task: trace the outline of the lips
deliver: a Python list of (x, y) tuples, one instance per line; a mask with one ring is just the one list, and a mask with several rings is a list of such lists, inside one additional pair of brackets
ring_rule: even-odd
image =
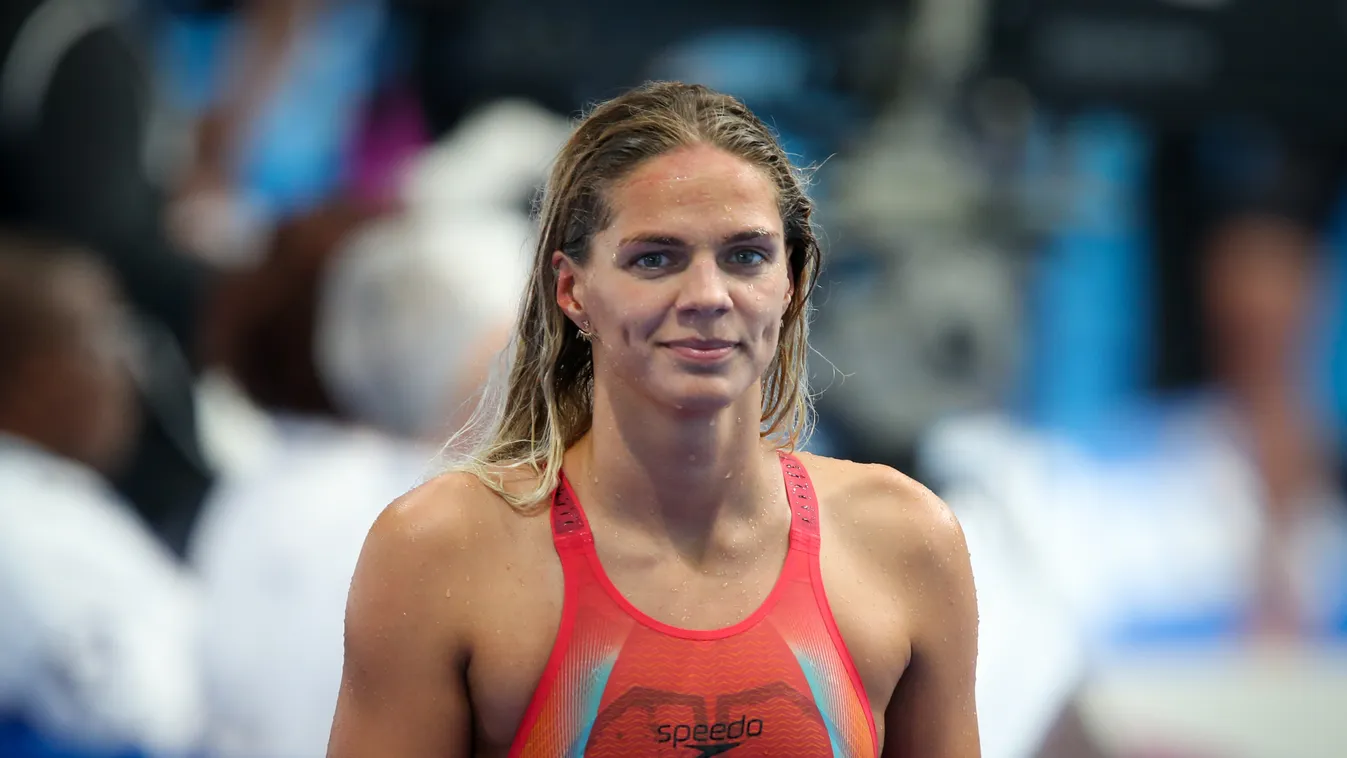
[(697, 339), (688, 339), (668, 342), (663, 344), (684, 359), (701, 362), (709, 362), (722, 359), (730, 354), (737, 346), (738, 342), (723, 340)]

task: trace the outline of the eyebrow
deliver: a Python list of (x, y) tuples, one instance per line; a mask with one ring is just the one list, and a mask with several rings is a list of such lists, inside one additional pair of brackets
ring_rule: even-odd
[[(643, 233), (630, 236), (620, 241), (619, 247), (625, 247), (635, 244), (646, 244), (667, 247), (681, 247), (685, 248), (691, 246), (684, 240), (674, 236), (655, 233)], [(768, 239), (774, 239), (779, 237), (779, 233), (763, 228), (754, 228), (732, 234), (722, 239), (721, 244), (726, 245)]]

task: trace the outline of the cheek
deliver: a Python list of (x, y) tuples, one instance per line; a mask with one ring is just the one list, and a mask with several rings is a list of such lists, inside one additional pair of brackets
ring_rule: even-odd
[(668, 297), (656, 288), (644, 287), (619, 286), (606, 288), (602, 297), (594, 298), (593, 304), (588, 308), (597, 329), (622, 343), (644, 339), (657, 330), (668, 314)]
[(769, 358), (778, 352), (782, 331), (782, 325), (779, 315), (764, 325), (762, 332), (763, 358)]
[(789, 282), (783, 279), (779, 281), (775, 281), (769, 286), (756, 288), (747, 305), (747, 309), (753, 321), (762, 324), (763, 333), (774, 333), (778, 330), (787, 310), (790, 290)]

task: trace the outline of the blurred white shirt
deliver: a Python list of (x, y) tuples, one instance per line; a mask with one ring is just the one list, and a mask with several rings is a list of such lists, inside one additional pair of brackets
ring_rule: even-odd
[(1016, 532), (1014, 525), (996, 506), (995, 500), (973, 488), (941, 493), (954, 507), (967, 541), (977, 596), (979, 617), (976, 697), (983, 758), (1027, 758), (1035, 753), (1079, 688), (1086, 670), (1084, 637), (1070, 612), (1052, 585), (1041, 580), (1040, 568)]
[(213, 756), (319, 758), (325, 754), (339, 687), (343, 658), (343, 623), (347, 592), (366, 533), (384, 506), (421, 482), (436, 451), (396, 441), (380, 434), (314, 420), (276, 420), (275, 434), (261, 464), (243, 468), (220, 485), (205, 506), (190, 552), (205, 585), (207, 631), (204, 658), (211, 713), (208, 742)]
[(198, 747), (205, 716), (199, 681), (197, 586), (141, 523), (136, 515), (91, 471), (9, 436), (0, 435), (0, 713), (18, 717), (51, 736), (94, 748), (134, 748), (162, 755), (183, 754)]
[[(1236, 425), (1217, 403), (1200, 402), (1165, 410), (1119, 434), (1128, 440), (1109, 456), (1094, 454), (1073, 443), (995, 419), (951, 421), (932, 433), (927, 448), (941, 479), (958, 483), (958, 492), (984, 493), (1013, 528), (1039, 578), (1075, 616), (1096, 654), (1106, 655), (1132, 648), (1195, 642), (1210, 644), (1236, 641), (1245, 634), (1255, 598), (1262, 541), (1266, 533), (1261, 482)], [(1309, 635), (1338, 635), (1347, 613), (1347, 508), (1330, 492), (1304, 511), (1291, 536), (1287, 558)], [(963, 497), (954, 496), (950, 503), (958, 512)]]

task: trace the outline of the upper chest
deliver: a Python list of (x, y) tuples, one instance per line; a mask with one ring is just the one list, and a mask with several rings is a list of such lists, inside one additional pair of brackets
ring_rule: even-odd
[[(566, 577), (545, 520), (539, 519), (541, 527), (498, 554), (497, 568), (482, 576), (482, 585), (474, 589), (474, 638), (467, 682), (475, 717), (479, 755), (506, 754), (538, 689), (551, 686), (563, 651), (554, 649), (562, 628)], [(751, 618), (773, 592), (786, 560), (788, 538), (783, 531), (778, 544), (704, 574), (690, 569), (668, 553), (656, 552), (643, 556), (621, 549), (596, 551), (598, 568), (635, 615), (680, 628), (721, 629)], [(819, 561), (824, 600), (805, 610), (832, 617), (841, 640), (842, 654), (852, 661), (877, 724), (882, 728), (883, 711), (909, 657), (908, 619), (891, 581), (848, 545), (842, 532), (829, 535), (825, 529)], [(697, 657), (710, 655), (710, 646), (677, 647), (688, 671), (697, 670)], [(723, 652), (733, 645), (714, 646)]]

